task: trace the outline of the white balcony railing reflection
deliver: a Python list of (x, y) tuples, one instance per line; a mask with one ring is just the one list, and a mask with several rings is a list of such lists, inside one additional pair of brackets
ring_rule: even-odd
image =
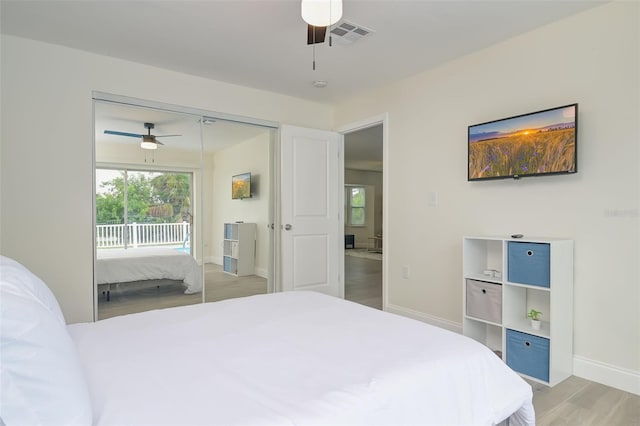
[(187, 221), (175, 223), (150, 223), (139, 224), (137, 223), (96, 225), (96, 244), (97, 248), (118, 248), (123, 247), (130, 248), (135, 248), (143, 246), (186, 244), (189, 238), (190, 232), (190, 224)]

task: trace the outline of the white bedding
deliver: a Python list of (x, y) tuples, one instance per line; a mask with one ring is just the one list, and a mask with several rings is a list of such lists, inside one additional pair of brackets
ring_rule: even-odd
[(185, 293), (190, 294), (202, 291), (202, 277), (198, 266), (195, 260), (190, 254), (169, 248), (139, 248), (137, 249), (103, 249), (97, 250), (96, 274), (97, 284), (103, 284), (120, 283), (136, 281), (162, 279), (182, 280), (187, 287)]
[(493, 425), (510, 416), (511, 425), (535, 425), (531, 387), (483, 345), (460, 335), (413, 320), (314, 292), (285, 292), (129, 315), (96, 322), (69, 325), (68, 329), (77, 347), (90, 389), (95, 425), (445, 425)]

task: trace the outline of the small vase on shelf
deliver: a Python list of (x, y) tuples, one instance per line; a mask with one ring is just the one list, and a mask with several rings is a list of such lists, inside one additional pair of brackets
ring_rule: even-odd
[(542, 312), (538, 311), (534, 309), (531, 309), (527, 315), (527, 317), (531, 319), (531, 325), (532, 329), (536, 330), (540, 330), (541, 326), (541, 322), (539, 317), (542, 315)]

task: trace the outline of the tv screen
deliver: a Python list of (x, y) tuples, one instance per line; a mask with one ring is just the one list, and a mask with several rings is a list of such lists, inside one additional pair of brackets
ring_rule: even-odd
[(514, 178), (543, 175), (573, 173), (577, 172), (577, 129), (578, 107), (577, 103), (469, 126), (468, 131), (468, 181), (491, 179)]
[(251, 197), (251, 173), (246, 173), (241, 174), (232, 176), (232, 199), (243, 199)]

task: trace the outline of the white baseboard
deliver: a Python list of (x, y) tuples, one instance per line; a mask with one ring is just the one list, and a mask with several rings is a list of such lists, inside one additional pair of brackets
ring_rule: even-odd
[(588, 359), (580, 356), (574, 355), (573, 364), (573, 373), (575, 376), (616, 388), (633, 394), (640, 395), (640, 372), (625, 369), (598, 361)]
[[(601, 362), (588, 359), (580, 356), (574, 355), (573, 360), (573, 375), (595, 382), (638, 395), (640, 395), (640, 372), (629, 370)], [(414, 319), (458, 333), (462, 335), (462, 325), (454, 322), (396, 305), (387, 304), (383, 310)]]
[(268, 270), (265, 268), (261, 268), (255, 267), (254, 270), (254, 274), (263, 278), (268, 279)]
[(462, 324), (454, 322), (437, 317), (429, 315), (403, 307), (387, 303), (387, 304), (384, 308), (385, 311), (414, 319), (442, 328), (461, 334), (462, 334)]

